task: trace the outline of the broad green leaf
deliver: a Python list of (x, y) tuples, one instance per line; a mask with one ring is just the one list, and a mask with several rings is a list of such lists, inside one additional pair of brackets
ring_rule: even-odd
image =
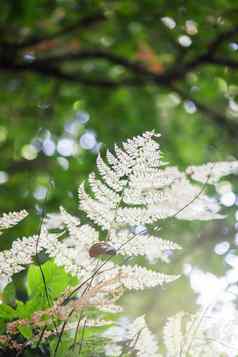
[(14, 304), (15, 301), (16, 291), (15, 287), (13, 282), (9, 283), (4, 289), (2, 299), (3, 297), (3, 302), (9, 305), (10, 304)]
[(27, 340), (31, 339), (32, 335), (32, 328), (30, 326), (24, 325), (26, 326), (18, 326), (18, 329), (22, 336), (23, 336), (27, 339), (29, 339)]
[(4, 320), (0, 320), (0, 334), (3, 334), (5, 332), (6, 322)]
[(15, 310), (10, 306), (6, 304), (0, 304), (0, 318), (4, 319), (5, 320), (11, 320), (17, 317), (17, 313), (16, 310)]
[(41, 266), (42, 273), (39, 266), (33, 265), (29, 268), (27, 276), (27, 286), (28, 292), (30, 296), (34, 296), (42, 293), (46, 294), (46, 288), (48, 293), (51, 298), (55, 298), (59, 296), (65, 289), (68, 286), (74, 285), (77, 281), (77, 280), (65, 272), (63, 268), (58, 266), (52, 261), (48, 261)]
[(33, 298), (29, 300), (25, 303), (21, 302), (22, 301), (17, 301), (17, 307), (16, 309), (18, 317), (23, 319), (27, 319), (31, 317), (34, 312), (45, 308), (47, 307), (47, 303), (44, 296), (43, 296), (39, 294)]

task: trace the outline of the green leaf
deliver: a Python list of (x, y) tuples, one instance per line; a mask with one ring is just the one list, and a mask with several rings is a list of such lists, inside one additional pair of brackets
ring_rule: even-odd
[(5, 331), (6, 324), (5, 321), (1, 320), (0, 321), (0, 334), (3, 334)]
[(67, 286), (71, 286), (76, 284), (78, 280), (74, 278), (65, 272), (63, 268), (58, 266), (51, 260), (42, 265), (41, 268), (43, 273), (43, 277), (39, 266), (33, 265), (29, 268), (27, 278), (27, 286), (28, 292), (30, 296), (34, 296), (42, 293), (46, 294), (46, 287), (48, 293), (51, 298), (56, 298), (65, 290)]
[(15, 310), (10, 306), (6, 304), (0, 304), (0, 318), (4, 319), (5, 320), (11, 320), (17, 317), (17, 314)]
[(3, 295), (3, 301), (4, 303), (9, 305), (10, 303), (11, 305), (15, 304), (15, 300), (16, 292), (15, 286), (13, 282), (11, 282), (4, 288)]
[(17, 314), (19, 318), (24, 319), (30, 318), (33, 312), (39, 310), (37, 309), (41, 309), (42, 307), (40, 303), (39, 299), (31, 299), (24, 304), (23, 302), (19, 301), (16, 302), (17, 306), (16, 308)]
[(31, 339), (32, 335), (32, 328), (30, 326), (24, 325), (26, 326), (18, 326), (18, 329), (22, 336), (23, 336), (27, 339), (29, 339), (27, 340)]

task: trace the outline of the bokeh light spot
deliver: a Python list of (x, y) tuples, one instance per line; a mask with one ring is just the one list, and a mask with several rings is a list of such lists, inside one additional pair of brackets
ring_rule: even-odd
[(80, 146), (84, 149), (88, 150), (92, 150), (95, 146), (97, 144), (96, 137), (94, 133), (90, 131), (86, 131), (80, 138)]
[(22, 147), (21, 153), (23, 158), (27, 160), (33, 160), (37, 157), (38, 153), (38, 151), (34, 145), (28, 144)]

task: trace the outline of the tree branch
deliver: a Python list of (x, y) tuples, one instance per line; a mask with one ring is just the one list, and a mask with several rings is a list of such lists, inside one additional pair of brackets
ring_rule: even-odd
[(26, 41), (20, 42), (22, 43), (11, 45), (18, 49), (24, 49), (28, 47), (35, 46), (42, 42), (47, 41), (53, 40), (63, 36), (68, 35), (73, 32), (83, 29), (96, 24), (106, 19), (106, 16), (102, 13), (96, 13), (98, 14), (91, 15), (81, 19), (77, 22), (66, 27), (52, 34), (47, 35), (43, 36), (34, 36), (25, 40)]
[(33, 170), (37, 170), (42, 171), (50, 167), (51, 159), (46, 157), (42, 155), (39, 155), (36, 159), (32, 160), (21, 160), (12, 162), (9, 166), (4, 169), (10, 174), (13, 174), (17, 172), (29, 171)]
[(91, 60), (102, 59), (114, 64), (123, 66), (123, 67), (132, 71), (138, 73), (146, 75), (151, 75), (152, 73), (145, 68), (145, 66), (138, 62), (132, 61), (126, 58), (103, 49), (86, 49), (75, 52), (72, 52), (53, 56), (38, 60), (37, 62), (43, 65), (46, 64), (53, 64), (60, 63), (68, 61), (72, 61)]
[(238, 65), (236, 61), (230, 59), (226, 59), (215, 57), (216, 52), (219, 46), (225, 41), (238, 33), (238, 26), (237, 26), (225, 32), (220, 34), (207, 46), (207, 50), (202, 54), (189, 62), (179, 65), (177, 60), (176, 63), (163, 74), (157, 74), (149, 70), (142, 64), (138, 62), (129, 60), (119, 55), (106, 51), (103, 49), (88, 49), (49, 57), (36, 61), (40, 66), (70, 61), (74, 61), (102, 59), (114, 64), (119, 65), (135, 73), (133, 74), (146, 76), (148, 80), (157, 81), (155, 83), (166, 84), (183, 79), (186, 74), (198, 67), (205, 64), (212, 64), (222, 66), (222, 65), (230, 67), (232, 69), (236, 69)]
[[(90, 49), (53, 56), (47, 58), (37, 59), (30, 63), (20, 61), (13, 56), (3, 59), (0, 63), (0, 69), (10, 72), (25, 72), (29, 71), (50, 78), (67, 81), (87, 86), (105, 88), (115, 88), (123, 86), (132, 86), (136, 87), (143, 86), (150, 84), (174, 90), (184, 99), (193, 100), (199, 111), (205, 114), (209, 117), (219, 126), (227, 129), (232, 138), (237, 135), (238, 127), (237, 123), (228, 119), (221, 113), (217, 112), (196, 100), (190, 97), (190, 95), (183, 92), (178, 88), (174, 86), (175, 82), (184, 78), (187, 73), (200, 66), (209, 63), (214, 65), (225, 66), (236, 69), (238, 65), (236, 61), (216, 56), (216, 52), (221, 44), (238, 33), (238, 25), (236, 27), (218, 35), (207, 47), (206, 51), (189, 62), (179, 65), (176, 62), (173, 67), (160, 74), (155, 73), (148, 69), (143, 65), (135, 61), (132, 61), (119, 55), (109, 52), (103, 49)], [(59, 65), (68, 61), (80, 61), (90, 59), (102, 59), (114, 64), (122, 66), (129, 71), (130, 76), (115, 80), (110, 78), (94, 77), (79, 71), (74, 73), (66, 71)], [(102, 19), (99, 15), (84, 19), (83, 23), (91, 23), (98, 20), (97, 16)], [(74, 30), (72, 26), (66, 31), (65, 29), (51, 36), (60, 36)], [(44, 39), (37, 38), (35, 43)], [(23, 46), (29, 46), (29, 43)], [(77, 29), (80, 29), (78, 24)]]
[(207, 54), (208, 57), (213, 57), (213, 56), (217, 51), (220, 46), (226, 41), (238, 34), (238, 26), (234, 26), (234, 27), (226, 31), (221, 33), (208, 45)]
[(87, 86), (106, 88), (114, 88), (124, 86), (139, 86), (147, 84), (143, 79), (139, 78), (124, 78), (119, 80), (115, 80), (104, 78), (91, 78), (87, 76), (79, 71), (76, 73), (70, 73), (62, 71), (61, 69), (55, 66), (50, 65), (46, 66), (39, 62), (32, 63), (18, 64), (14, 64), (10, 63), (8, 64), (4, 63), (0, 63), (0, 68), (6, 72), (30, 72), (44, 76), (48, 78), (53, 78), (59, 80), (63, 80)]
[(232, 59), (219, 57), (215, 57), (215, 58), (210, 59), (208, 63), (215, 65), (222, 66), (226, 66), (230, 68), (231, 69), (237, 69), (238, 67), (238, 61), (236, 61)]
[(196, 106), (198, 110), (202, 113), (207, 114), (205, 115), (218, 125), (217, 126), (223, 129), (225, 128), (229, 134), (232, 139), (237, 140), (238, 126), (238, 122), (234, 122), (232, 121), (224, 115), (222, 113), (218, 112), (202, 103), (201, 103), (196, 99), (192, 98), (189, 94), (187, 94), (180, 89), (172, 85), (171, 89), (173, 89), (182, 99), (187, 100), (191, 100)]
[(212, 41), (208, 44), (206, 51), (199, 56), (189, 62), (185, 63), (180, 66), (176, 65), (177, 61), (175, 63), (175, 67), (170, 70), (170, 77), (173, 81), (181, 79), (189, 72), (195, 69), (195, 68), (207, 63), (219, 64), (219, 63), (215, 61), (215, 55), (219, 47), (220, 46), (227, 40), (231, 38), (235, 35), (238, 34), (238, 26), (235, 26), (235, 27), (225, 32), (220, 34)]

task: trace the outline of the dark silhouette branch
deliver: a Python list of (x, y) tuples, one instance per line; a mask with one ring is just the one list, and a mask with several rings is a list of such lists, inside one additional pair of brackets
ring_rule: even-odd
[(190, 95), (186, 93), (182, 90), (172, 85), (171, 89), (172, 89), (184, 100), (191, 100), (196, 106), (198, 110), (202, 113), (206, 114), (206, 117), (209, 118), (219, 127), (226, 130), (229, 134), (231, 138), (236, 140), (237, 139), (238, 127), (238, 122), (236, 122), (232, 121), (223, 114), (209, 107), (202, 103), (198, 100), (194, 98)]
[[(156, 86), (174, 90), (184, 99), (188, 99), (193, 101), (199, 111), (205, 114), (210, 118), (219, 126), (227, 129), (232, 138), (238, 132), (238, 124), (234, 121), (229, 120), (226, 116), (208, 107), (181, 90), (178, 86), (175, 86), (175, 82), (183, 80), (187, 73), (203, 65), (209, 64), (221, 66), (226, 66), (232, 69), (236, 69), (238, 65), (237, 61), (217, 56), (218, 49), (228, 40), (238, 33), (238, 26), (235, 27), (218, 35), (214, 40), (209, 43), (206, 50), (201, 54), (192, 60), (180, 65), (175, 62), (172, 67), (159, 74), (150, 70), (144, 65), (136, 61), (133, 61), (104, 49), (84, 49), (76, 52), (72, 52), (43, 58), (36, 59), (31, 62), (27, 62), (18, 56), (7, 58), (2, 57), (0, 61), (0, 70), (13, 73), (30, 72), (46, 77), (91, 87), (108, 88), (116, 88), (124, 86), (131, 87), (139, 87), (149, 85), (156, 85)], [(128, 71), (127, 76), (116, 79), (101, 75), (100, 77), (93, 74), (86, 73), (77, 69), (73, 72), (66, 70), (62, 65), (69, 61), (95, 60), (101, 59), (115, 65), (119, 65)], [(103, 19), (105, 15), (96, 15), (85, 19), (77, 26), (78, 30), (82, 25), (93, 23)], [(75, 30), (76, 27), (72, 26), (70, 28), (61, 30), (61, 31), (50, 36), (60, 36)], [(42, 41), (47, 38), (34, 39), (34, 45), (38, 41)], [(33, 44), (33, 38), (31, 42), (25, 43), (23, 47), (28, 46)]]
[(23, 172), (27, 171), (28, 172), (32, 170), (37, 171), (43, 171), (47, 168), (50, 168), (51, 166), (51, 159), (46, 157), (42, 155), (39, 155), (36, 159), (32, 160), (21, 160), (12, 162), (5, 170), (10, 174), (18, 173), (19, 172)]
[(238, 26), (236, 26), (226, 31), (221, 33), (208, 45), (207, 56), (209, 57), (213, 57), (213, 56), (217, 51), (220, 46), (224, 44), (224, 42), (230, 39), (236, 35), (238, 34)]
[(210, 59), (208, 63), (219, 66), (226, 66), (230, 68), (231, 69), (238, 69), (238, 61), (236, 61), (232, 59), (224, 58), (220, 57), (216, 57), (211, 59)]
[(42, 42), (54, 40), (66, 35), (68, 35), (76, 31), (82, 30), (92, 26), (105, 20), (106, 16), (102, 13), (96, 13), (98, 14), (91, 15), (81, 19), (78, 21), (54, 33), (48, 35), (40, 36), (33, 36), (18, 44), (11, 44), (12, 48), (14, 46), (15, 48), (20, 49), (24, 49), (30, 47), (35, 46)]
[[(15, 72), (25, 72), (30, 71), (30, 72), (42, 75), (48, 78), (53, 78), (59, 80), (63, 80), (82, 85), (93, 87), (108, 88), (116, 88), (124, 86), (131, 87), (129, 86), (137, 87), (144, 86), (149, 84), (158, 86), (173, 90), (180, 95), (181, 98), (185, 100), (192, 100), (199, 111), (205, 114), (215, 122), (219, 127), (226, 128), (232, 138), (237, 135), (238, 129), (238, 123), (232, 121), (221, 113), (215, 111), (190, 96), (174, 85), (167, 76), (165, 71), (163, 75), (158, 75), (145, 69), (137, 63), (135, 64), (129, 61), (123, 63), (131, 68), (137, 76), (115, 80), (106, 78), (102, 78), (90, 77), (84, 73), (77, 72), (76, 74), (64, 72), (59, 67), (51, 65), (46, 65), (45, 61), (36, 61), (32, 63), (16, 64), (6, 63), (2, 65), (6, 71)], [(114, 55), (107, 57), (112, 59), (114, 62), (121, 63), (121, 58)], [(83, 56), (88, 56), (90, 52), (84, 52)], [(105, 53), (98, 52), (97, 55), (104, 55)]]
[[(235, 27), (227, 31), (220, 34), (212, 41), (208, 44), (206, 49), (203, 53), (192, 60), (186, 63), (180, 64), (182, 65), (176, 64), (180, 62), (175, 61), (175, 65), (170, 69), (170, 73), (168, 75), (171, 79), (171, 80), (175, 81), (183, 79), (186, 75), (188, 73), (200, 66), (206, 64), (210, 63), (220, 65), (219, 57), (216, 62), (216, 54), (219, 47), (224, 44), (224, 42), (228, 40), (238, 34), (238, 26)], [(234, 64), (232, 62), (231, 68), (234, 68)], [(226, 66), (228, 66), (229, 60), (227, 60)]]
[(16, 64), (11, 63), (7, 64), (6, 63), (2, 64), (0, 62), (0, 69), (4, 70), (4, 72), (18, 73), (30, 72), (41, 75), (48, 78), (54, 78), (52, 79), (62, 80), (86, 86), (106, 88), (115, 88), (123, 86), (140, 86), (146, 84), (144, 80), (139, 78), (126, 78), (115, 80), (107, 78), (97, 78), (93, 76), (90, 77), (86, 74), (77, 70), (77, 73), (73, 73), (62, 71), (59, 67), (51, 65), (43, 65), (39, 62), (32, 63)]
[(138, 74), (151, 75), (151, 72), (147, 70), (145, 66), (138, 62), (130, 60), (126, 58), (103, 49), (86, 49), (75, 52), (72, 52), (59, 55), (53, 56), (39, 60), (38, 63), (45, 64), (54, 64), (63, 63), (69, 61), (95, 60), (100, 59), (105, 60), (112, 64), (119, 65)]
[[(231, 59), (227, 59), (215, 56), (218, 49), (224, 42), (238, 33), (238, 25), (236, 27), (218, 35), (207, 47), (206, 51), (189, 62), (181, 64), (176, 60), (172, 67), (167, 69), (163, 74), (158, 74), (149, 70), (142, 64), (138, 62), (130, 60), (124, 57), (102, 49), (86, 49), (75, 52), (66, 53), (59, 55), (52, 56), (41, 59), (35, 61), (35, 66), (41, 68), (44, 66), (55, 66), (55, 64), (63, 63), (63, 64), (69, 61), (95, 60), (100, 59), (105, 60), (113, 64), (122, 66), (123, 67), (136, 75), (145, 76), (148, 81), (155, 81), (156, 83), (165, 84), (172, 83), (176, 81), (181, 80), (186, 76), (186, 74), (199, 67), (206, 64), (211, 64), (221, 66), (223, 65), (235, 70), (238, 66), (238, 62)], [(62, 75), (67, 80), (72, 80), (71, 76), (60, 71), (60, 75), (63, 80)], [(111, 86), (115, 86), (114, 85), (111, 81)], [(77, 74), (73, 76), (77, 78)]]
[[(106, 87), (116, 87), (122, 85), (139, 85), (152, 82), (162, 85), (167, 85), (183, 79), (189, 72), (200, 66), (208, 63), (221, 66), (222, 65), (237, 69), (237, 62), (232, 60), (214, 57), (219, 46), (225, 41), (238, 33), (238, 25), (236, 27), (218, 35), (215, 39), (209, 43), (205, 52), (189, 62), (179, 65), (177, 61), (163, 73), (159, 74), (147, 69), (145, 65), (139, 63), (102, 49), (91, 49), (81, 50), (77, 52), (66, 53), (45, 58), (33, 60), (31, 63), (21, 61), (13, 63), (7, 59), (2, 63), (0, 63), (0, 69), (6, 70), (23, 71), (29, 71), (59, 79), (75, 82), (86, 85), (92, 85)], [(69, 61), (95, 60), (102, 59), (114, 64), (119, 65), (131, 72), (137, 78), (128, 78), (120, 80), (112, 80), (108, 78), (99, 79), (95, 78), (91, 78), (86, 74), (77, 72), (71, 73), (64, 71), (57, 64), (63, 64)], [(81, 24), (90, 23), (105, 17), (100, 14), (83, 19)], [(65, 28), (56, 34), (49, 36), (60, 36), (67, 33)], [(33, 41), (42, 41), (48, 38), (38, 38)], [(73, 30), (75, 26), (71, 26), (68, 30), (69, 32)], [(20, 44), (23, 46), (30, 45), (29, 41), (28, 44)], [(77, 29), (80, 27), (78, 23)]]

